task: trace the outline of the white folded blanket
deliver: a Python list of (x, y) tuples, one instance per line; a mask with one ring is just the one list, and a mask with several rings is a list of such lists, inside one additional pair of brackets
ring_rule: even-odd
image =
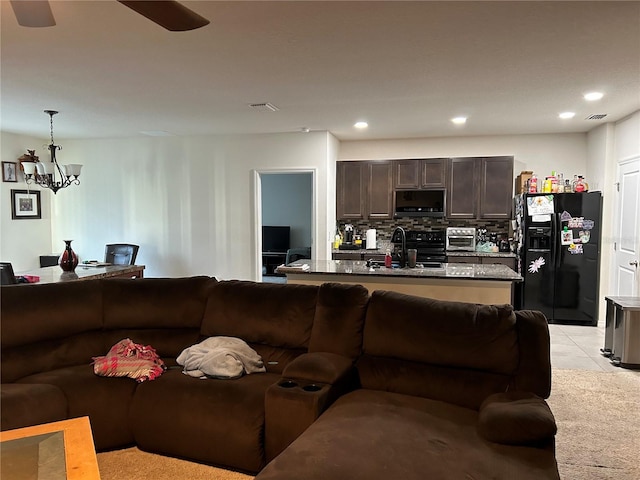
[(183, 367), (183, 373), (198, 378), (210, 378), (231, 379), (238, 378), (245, 374), (266, 372), (262, 359), (248, 344), (239, 338), (218, 336), (208, 338), (197, 344), (183, 350), (177, 358), (177, 363)]

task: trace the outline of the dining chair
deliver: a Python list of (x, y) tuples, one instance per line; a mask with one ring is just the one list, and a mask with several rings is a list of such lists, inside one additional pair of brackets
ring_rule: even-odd
[(41, 255), (39, 258), (40, 265), (41, 269), (42, 267), (57, 266), (59, 263), (59, 255)]
[(17, 283), (13, 268), (11, 263), (7, 262), (0, 262), (0, 285), (12, 285)]
[(311, 259), (311, 247), (305, 247), (303, 248), (292, 248), (287, 250), (286, 255), (285, 262), (285, 266), (292, 262), (294, 262), (300, 259)]
[(107, 244), (105, 250), (105, 263), (109, 263), (115, 265), (135, 265), (135, 262), (139, 248), (139, 245), (127, 244)]

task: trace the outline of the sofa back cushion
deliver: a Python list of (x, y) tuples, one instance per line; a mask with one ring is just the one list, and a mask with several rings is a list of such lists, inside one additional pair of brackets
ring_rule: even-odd
[(299, 354), (307, 351), (314, 317), (318, 290), (317, 286), (262, 283), (247, 281), (232, 280), (219, 282), (210, 289), (200, 333), (204, 337), (221, 335), (241, 338), (252, 346), (263, 358), (269, 371), (281, 371), (289, 361)]
[(366, 388), (391, 391), (446, 401), (476, 409), (488, 394), (506, 390), (517, 371), (520, 358), (515, 313), (510, 305), (483, 305), (435, 300), (385, 291), (375, 291), (370, 298), (364, 329), (363, 355), (358, 363), (362, 386)]
[(185, 348), (197, 342), (204, 313), (209, 290), (218, 280), (204, 276), (183, 278), (145, 278), (133, 280), (127, 279), (111, 279), (103, 281), (104, 326), (107, 349), (124, 338), (129, 338), (137, 343), (151, 345), (162, 358), (175, 358)]
[(364, 323), (369, 297), (368, 290), (360, 285), (356, 285), (333, 283), (325, 283), (320, 286), (309, 347), (309, 352), (326, 352), (338, 354), (355, 360), (361, 354)]
[(82, 281), (48, 284), (24, 284), (2, 287), (0, 302), (0, 346), (2, 361), (2, 382), (11, 382), (30, 374), (67, 366), (91, 362), (91, 356), (101, 351), (103, 343), (102, 332), (102, 301), (101, 280)]

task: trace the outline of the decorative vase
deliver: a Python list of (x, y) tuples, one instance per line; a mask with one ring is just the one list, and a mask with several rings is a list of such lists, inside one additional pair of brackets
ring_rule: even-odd
[(71, 247), (72, 240), (64, 240), (66, 245), (65, 249), (62, 253), (59, 258), (59, 265), (63, 271), (68, 272), (73, 272), (78, 264), (78, 258), (76, 254)]

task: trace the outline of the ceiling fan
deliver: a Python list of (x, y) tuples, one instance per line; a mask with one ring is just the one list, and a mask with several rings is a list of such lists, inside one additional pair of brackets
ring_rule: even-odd
[[(206, 19), (176, 1), (170, 0), (162, 0), (158, 1), (150, 0), (116, 0), (120, 3), (128, 7), (152, 21), (170, 31), (184, 31), (197, 29), (211, 23)], [(46, 27), (56, 25), (48, 0), (11, 0), (11, 4), (19, 25), (27, 27)]]

